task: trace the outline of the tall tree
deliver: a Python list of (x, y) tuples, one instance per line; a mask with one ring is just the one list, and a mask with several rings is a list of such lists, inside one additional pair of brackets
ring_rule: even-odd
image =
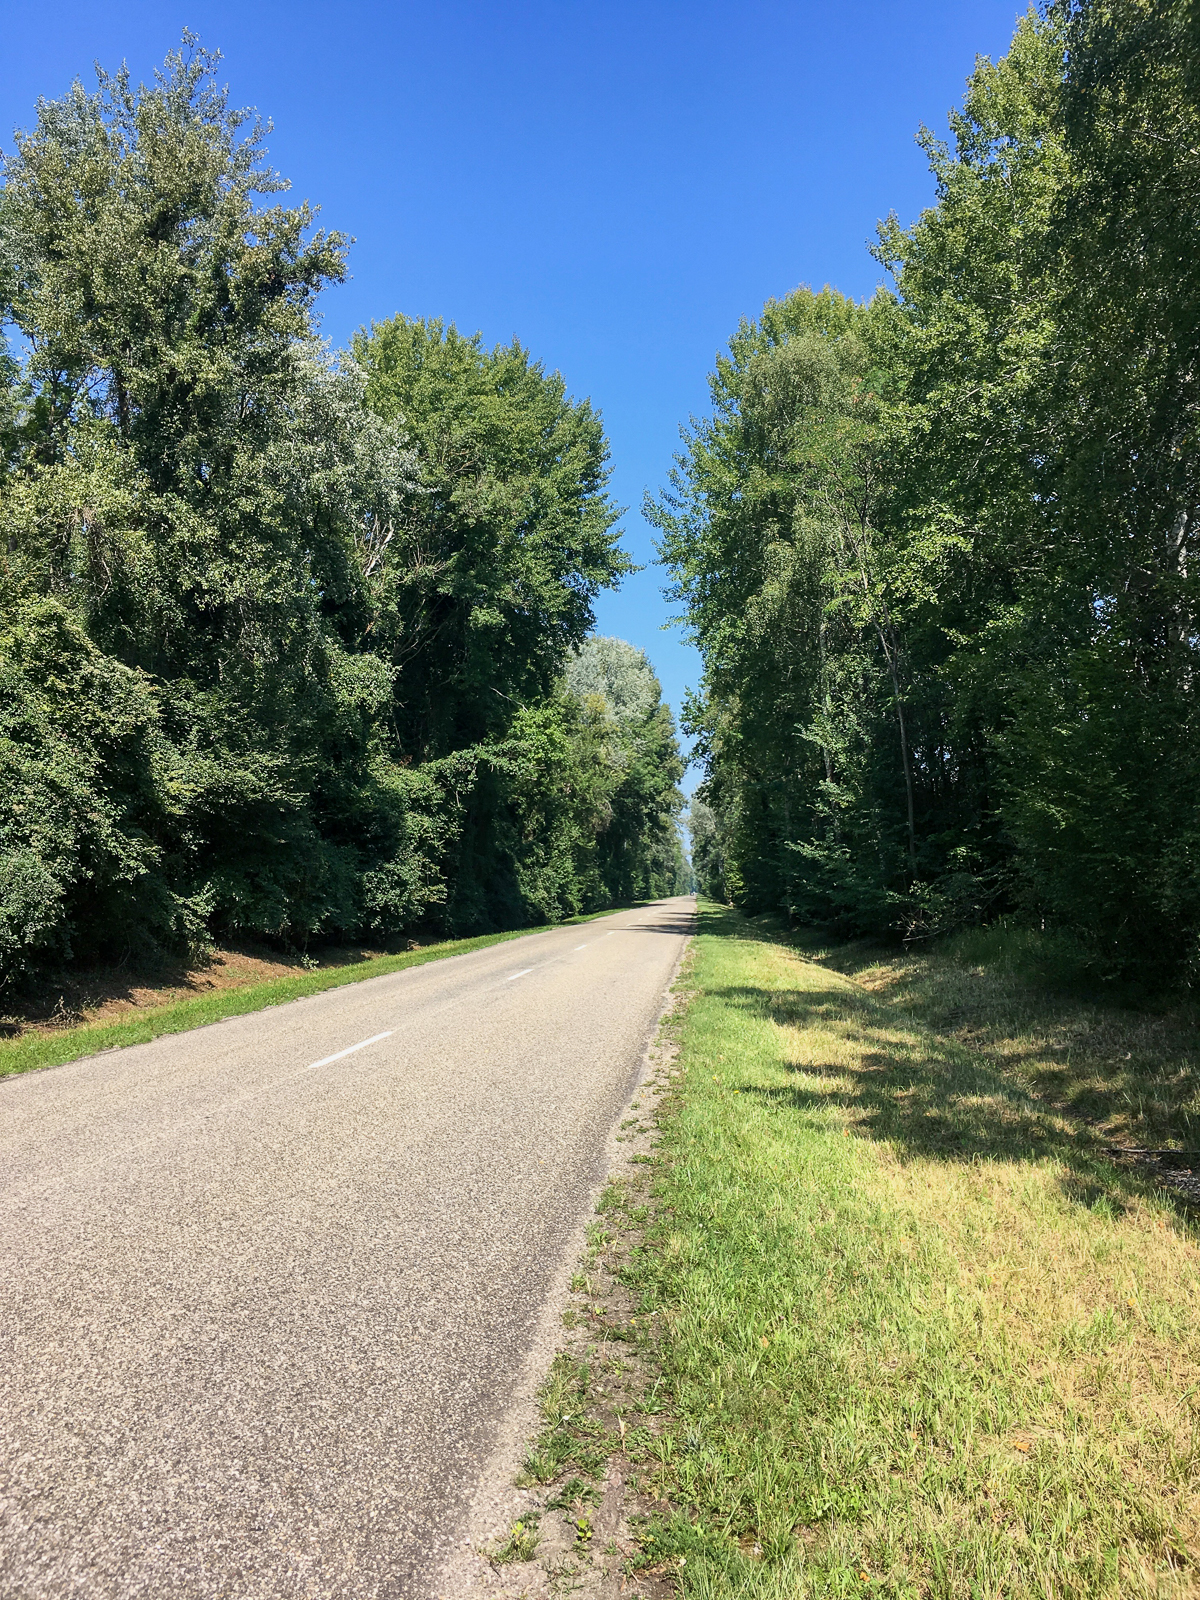
[(896, 293), (861, 307), (801, 291), (740, 330), (713, 380), (714, 414), (688, 434), (673, 494), (657, 507), (665, 554), (705, 660), (704, 693), (692, 716), (705, 739), (724, 884), (735, 897), (854, 928), (921, 934), (1006, 907), (1074, 931), (1104, 971), (1193, 969), (1200, 955), (1197, 675), (1197, 280), (1194, 259), (1200, 34), (1193, 0), (1065, 0), (1021, 21), (1007, 56), (978, 64), (946, 145), (925, 134), (938, 200), (909, 228), (885, 224), (877, 254), (895, 275)]
[(651, 899), (680, 892), (685, 870), (676, 822), (684, 801), (677, 786), (684, 773), (671, 712), (661, 701), (661, 686), (646, 655), (622, 639), (594, 636), (568, 659), (566, 679), (570, 692), (587, 708), (593, 708), (604, 735), (604, 758), (609, 777), (598, 847), (598, 870), (607, 896), (614, 900)]
[(365, 375), (367, 403), (383, 418), (399, 420), (421, 456), (421, 490), (378, 535), (363, 635), (403, 671), (403, 690), (396, 714), (403, 744), (416, 756), (429, 757), (503, 732), (521, 705), (549, 693), (566, 652), (590, 632), (594, 595), (630, 569), (614, 528), (620, 514), (607, 498), (608, 450), (600, 418), (588, 401), (572, 401), (559, 374), (547, 374), (518, 343), (485, 350), (478, 335), (464, 338), (452, 325), (398, 316), (356, 337), (353, 355)]
[(315, 339), (315, 297), (344, 273), (344, 240), (315, 231), (313, 209), (277, 201), (286, 184), (266, 166), (262, 124), (229, 106), (215, 79), (217, 60), (188, 36), (148, 87), (122, 71), (47, 103), (6, 161), (0, 201), (0, 319), (15, 336), (0, 363), (0, 981), (67, 953), (200, 944), (210, 934), (252, 933), (295, 943), (316, 936), (389, 937), (416, 924), (470, 927), (562, 914), (608, 893), (596, 861), (613, 782), (606, 727), (563, 688), (563, 660), (590, 632), (594, 594), (627, 570), (606, 492), (608, 450), (599, 416), (515, 345), (493, 351), (442, 327), (394, 319), (335, 359)]

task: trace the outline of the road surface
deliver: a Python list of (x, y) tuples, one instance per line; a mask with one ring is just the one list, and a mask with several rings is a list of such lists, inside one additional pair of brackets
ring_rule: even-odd
[(428, 1596), (504, 1414), (541, 1310), (603, 1170), (605, 1141), (625, 1105), (693, 916), (690, 897), (522, 939), (0, 1084), (0, 1594), (7, 1600), (67, 1596), (194, 1600), (308, 1596), (329, 1600)]

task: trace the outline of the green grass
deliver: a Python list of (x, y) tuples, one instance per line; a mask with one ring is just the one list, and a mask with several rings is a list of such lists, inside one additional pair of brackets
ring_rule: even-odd
[[(44, 1067), (60, 1065), (105, 1050), (148, 1042), (161, 1036), (181, 1032), (382, 975), (389, 974), (547, 930), (548, 925), (449, 941), (402, 953), (381, 955), (353, 964), (275, 979), (145, 1009), (118, 1021), (89, 1024), (43, 1032), (31, 1031), (14, 1040), (0, 1041), (0, 1078)], [(625, 908), (575, 917), (551, 926), (565, 926), (592, 921)]]
[[(836, 968), (837, 952), (814, 962), (770, 926), (704, 906), (682, 1019), (676, 1095), (665, 1111), (655, 1221), (630, 1274), (654, 1320), (670, 1419), (645, 1474), (645, 1490), (674, 1506), (645, 1529), (639, 1561), (702, 1599), (863, 1595), (964, 1600), (1196, 1594), (1200, 1546), (1200, 1253), (1194, 1228), (1167, 1200), (1104, 1160), (1096, 1133), (1032, 1090), (1028, 1052), (1003, 1053), (1005, 1006), (979, 973), (959, 987), (955, 1029), (940, 1028), (948, 979), (935, 958), (897, 957), (894, 983), (879, 955), (846, 957), (872, 974), (872, 989)], [(991, 996), (983, 1044), (970, 1041), (971, 1012)]]

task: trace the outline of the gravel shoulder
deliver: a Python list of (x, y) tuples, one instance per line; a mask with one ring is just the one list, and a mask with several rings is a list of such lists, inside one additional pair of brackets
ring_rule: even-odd
[[(687, 947), (681, 953), (622, 1120), (610, 1131), (602, 1187), (547, 1300), (515, 1400), (498, 1433), (495, 1450), (474, 1491), (459, 1543), (436, 1578), (440, 1600), (549, 1600), (564, 1592), (595, 1600), (630, 1596), (664, 1600), (675, 1592), (673, 1585), (644, 1574), (631, 1586), (627, 1568), (637, 1522), (656, 1508), (639, 1490), (640, 1472), (620, 1445), (631, 1432), (652, 1436), (656, 1421), (649, 1394), (656, 1377), (649, 1328), (636, 1328), (636, 1298), (620, 1279), (621, 1264), (642, 1239), (639, 1208), (649, 1205), (657, 1155), (659, 1102), (669, 1092), (676, 1047), (671, 1026), (683, 997), (679, 982)], [(569, 1461), (541, 1483), (528, 1468), (537, 1462), (539, 1444), (566, 1410), (578, 1417), (581, 1409), (602, 1428), (603, 1462), (580, 1498), (562, 1494), (564, 1484), (580, 1483)], [(528, 1560), (511, 1558), (513, 1528), (529, 1529), (534, 1547)], [(587, 1371), (586, 1394), (580, 1393), (580, 1373)]]

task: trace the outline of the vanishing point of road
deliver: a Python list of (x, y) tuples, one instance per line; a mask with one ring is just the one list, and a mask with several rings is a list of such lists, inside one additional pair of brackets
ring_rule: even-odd
[(683, 897), (346, 986), (299, 1001), (0, 1084), (0, 1293), (0, 1595), (7, 1599), (143, 1597), (147, 1600), (367, 1600), (430, 1595), (500, 1427), (535, 1331), (603, 1172), (607, 1139), (626, 1105), (692, 921), (693, 900)]

